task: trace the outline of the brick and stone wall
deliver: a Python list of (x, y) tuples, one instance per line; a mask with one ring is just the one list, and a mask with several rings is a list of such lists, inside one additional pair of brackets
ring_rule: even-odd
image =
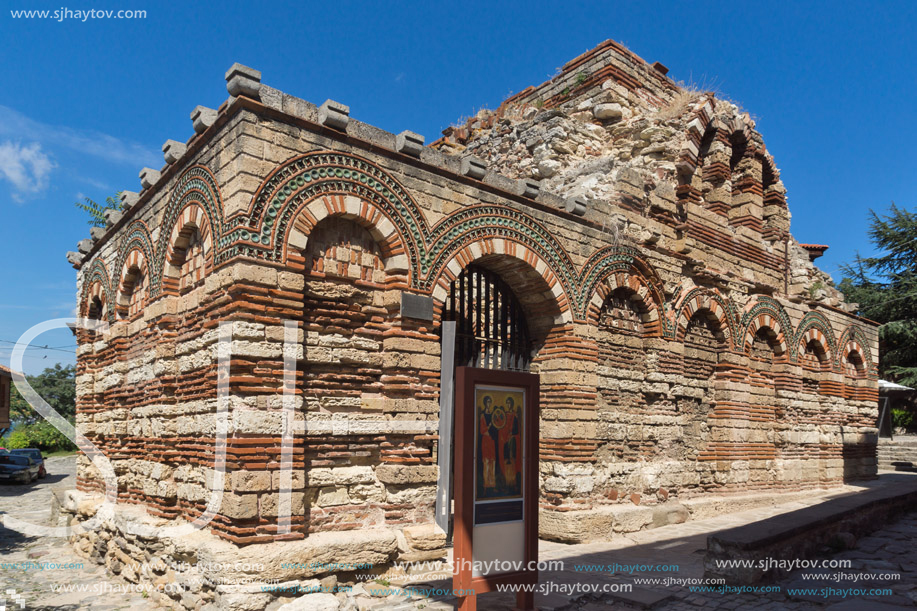
[[(172, 145), (164, 168), (142, 172), (143, 191), (125, 196), (127, 208), (77, 254), (79, 313), (108, 322), (108, 330), (78, 331), (78, 429), (104, 452), (117, 473), (118, 502), (142, 505), (152, 516), (188, 521), (206, 513), (218, 464), (226, 463), (226, 489), (209, 529), (237, 545), (304, 539), (323, 532), (396, 532), (391, 555), (414, 559), (442, 556), (443, 549), (399, 535), (409, 525), (431, 524), (435, 499), (440, 351), (439, 324), (451, 282), (472, 262), (498, 273), (522, 302), (532, 337), (532, 369), (541, 375), (541, 535), (559, 539), (590, 515), (593, 536), (611, 536), (615, 507), (664, 503), (709, 494), (828, 486), (875, 475), (877, 337), (874, 324), (854, 316), (789, 235), (789, 214), (779, 174), (751, 120), (725, 101), (684, 90), (621, 46), (608, 42), (566, 66), (559, 76), (448, 132), (434, 147), (420, 147), (412, 134), (396, 136), (350, 119), (341, 104), (315, 106), (261, 84), (259, 73), (238, 67), (228, 75), (231, 98), (216, 111), (198, 108), (193, 115), (196, 133), (177, 153)], [(295, 362), (292, 509), (290, 523), (279, 521), (285, 357)], [(404, 293), (433, 298), (433, 320), (402, 317)], [(105, 490), (97, 468), (81, 457), (77, 485), (85, 492)], [(232, 350), (224, 376), (217, 349), (222, 323), (232, 323)], [(225, 452), (221, 447), (219, 378), (228, 381)]]

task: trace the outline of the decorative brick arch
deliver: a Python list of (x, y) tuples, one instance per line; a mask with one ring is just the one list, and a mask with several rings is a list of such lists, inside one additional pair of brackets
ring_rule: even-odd
[(801, 335), (796, 343), (796, 362), (800, 362), (802, 358), (802, 354), (800, 351), (804, 350), (809, 343), (815, 341), (822, 349), (826, 354), (825, 361), (830, 364), (834, 357), (829, 345), (827, 337), (822, 330), (816, 327), (811, 327)]
[(304, 245), (303, 238), (319, 220), (332, 215), (344, 215), (365, 225), (379, 242), (380, 247), (389, 249), (392, 259), (391, 264), (408, 272), (412, 285), (416, 285), (430, 231), (421, 210), (406, 191), (389, 173), (367, 160), (353, 155), (330, 151), (320, 151), (293, 157), (280, 165), (265, 179), (254, 196), (248, 211), (228, 219), (229, 229), (217, 257), (217, 264), (236, 256), (248, 256), (268, 261), (285, 262), (291, 247), (298, 248)]
[(395, 226), (381, 210), (371, 203), (360, 199), (353, 195), (325, 195), (300, 206), (296, 212), (284, 238), (283, 261), (286, 262), (292, 251), (303, 252), (306, 248), (309, 237), (316, 226), (325, 219), (337, 217), (348, 219), (353, 221), (367, 230), (373, 238), (380, 249), (386, 272), (410, 272), (403, 241)]
[(828, 355), (828, 361), (832, 368), (837, 354), (837, 340), (831, 323), (822, 313), (813, 311), (806, 314), (802, 319), (797, 327), (793, 344), (793, 360), (798, 361), (800, 357), (799, 349), (808, 344), (812, 340), (818, 341), (822, 346)]
[(602, 309), (607, 299), (618, 289), (625, 289), (632, 295), (631, 299), (640, 303), (645, 337), (662, 337), (664, 328), (663, 320), (660, 316), (661, 306), (656, 299), (645, 278), (638, 274), (619, 272), (607, 276), (605, 280), (596, 287), (586, 313), (586, 319), (592, 324), (598, 324)]
[[(149, 283), (149, 267), (148, 260), (141, 248), (132, 248), (124, 258), (119, 272), (116, 296), (116, 301), (109, 304), (109, 309), (115, 309), (120, 313), (124, 308), (122, 302), (122, 296), (126, 290), (128, 277), (132, 269), (138, 269), (142, 275), (146, 275)], [(133, 286), (133, 291), (140, 290), (142, 287)], [(147, 286), (147, 295), (143, 297), (146, 301), (149, 297)]]
[(771, 297), (759, 296), (746, 305), (740, 325), (742, 332), (742, 342), (736, 347), (741, 347), (747, 354), (750, 350), (756, 334), (761, 329), (766, 328), (772, 330), (776, 337), (774, 348), (775, 356), (782, 356), (786, 358), (795, 357), (795, 349), (793, 328), (789, 318), (781, 304)]
[(664, 297), (663, 284), (655, 270), (632, 249), (620, 247), (606, 247), (594, 254), (583, 267), (579, 286), (582, 297), (586, 305), (580, 316), (592, 323), (597, 323), (603, 305), (608, 296), (618, 288), (625, 288), (637, 295), (646, 313), (644, 320), (646, 335), (651, 336), (662, 336), (665, 326), (665, 318), (659, 314), (663, 311)]
[(751, 131), (748, 126), (737, 117), (733, 117), (727, 133), (727, 139), (730, 143), (732, 149), (732, 155), (730, 159), (730, 173), (733, 178), (738, 165), (745, 156), (754, 156), (754, 145)]
[(186, 204), (181, 210), (175, 219), (170, 231), (161, 272), (161, 289), (163, 293), (176, 294), (180, 272), (174, 262), (181, 252), (176, 246), (181, 238), (187, 238), (196, 230), (201, 241), (204, 264), (204, 274), (211, 272), (214, 264), (214, 250), (210, 219), (203, 208), (197, 202), (193, 201)]
[(205, 255), (212, 260), (212, 251), (213, 249), (210, 222), (203, 210), (198, 204), (192, 202), (183, 208), (172, 228), (165, 259), (166, 262), (172, 261), (174, 257), (175, 243), (182, 231), (189, 227), (193, 227), (199, 231)]
[(874, 367), (871, 354), (868, 343), (862, 330), (854, 325), (850, 325), (842, 334), (838, 343), (838, 352), (835, 363), (837, 370), (843, 372), (845, 371), (845, 366), (851, 353), (858, 352), (863, 362), (862, 377), (874, 374)]
[(88, 317), (92, 298), (99, 297), (102, 301), (107, 307), (107, 322), (114, 323), (114, 313), (111, 305), (114, 300), (113, 290), (107, 269), (102, 259), (96, 259), (86, 273), (80, 300), (80, 313), (82, 317)]
[(467, 242), (454, 251), (453, 257), (442, 266), (442, 270), (433, 282), (432, 296), (440, 307), (448, 297), (451, 284), (469, 264), (483, 259), (505, 257), (520, 261), (533, 270), (543, 280), (545, 289), (553, 295), (559, 316), (564, 323), (572, 322), (574, 318), (567, 295), (558, 279), (557, 274), (540, 255), (523, 244), (507, 238), (492, 238), (474, 242)]
[[(118, 247), (118, 252), (114, 268), (119, 274), (119, 279), (125, 263), (129, 255), (134, 251), (139, 251), (149, 268), (151, 263), (155, 261), (154, 249), (150, 231), (146, 223), (138, 219), (134, 219), (126, 228)], [(151, 267), (148, 271), (154, 271)]]
[(203, 239), (203, 226), (206, 225), (210, 245), (208, 265), (211, 269), (215, 261), (215, 246), (220, 247), (223, 232), (222, 201), (220, 191), (216, 181), (209, 169), (199, 164), (186, 169), (176, 183), (163, 215), (150, 277), (150, 295), (155, 298), (162, 290), (162, 278), (167, 276), (168, 265), (173, 253), (172, 249), (177, 235), (193, 219)]
[(688, 324), (696, 312), (707, 311), (717, 322), (724, 339), (727, 349), (733, 349), (737, 323), (734, 305), (717, 291), (709, 289), (697, 287), (686, 291), (679, 297), (673, 310), (675, 318), (670, 328), (671, 338), (683, 343)]
[(688, 174), (694, 174), (698, 167), (703, 166), (703, 159), (699, 158), (701, 144), (710, 129), (716, 131), (710, 124), (714, 116), (713, 99), (709, 95), (697, 103), (688, 120), (685, 135), (685, 144), (679, 154), (677, 163)]
[(248, 211), (234, 216), (226, 221), (229, 228), (217, 255), (217, 264), (236, 256), (249, 256), (269, 261), (284, 262), (292, 247), (299, 248), (305, 244), (303, 238), (318, 221), (330, 215), (341, 214), (357, 220), (370, 229), (389, 258), (386, 269), (404, 270), (408, 276), (408, 286), (420, 292), (431, 293), (449, 263), (472, 244), (502, 241), (518, 245), (542, 261), (561, 285), (567, 307), (573, 312), (584, 309), (577, 287), (579, 278), (568, 255), (550, 231), (525, 213), (507, 206), (485, 204), (462, 207), (430, 228), (422, 211), (406, 190), (389, 173), (364, 158), (338, 152), (322, 151), (291, 158), (272, 172), (259, 188)]
[[(499, 205), (478, 205), (458, 209), (432, 228), (430, 245), (422, 264), (423, 280), (418, 288), (432, 292), (447, 266), (460, 255), (463, 250), (476, 243), (483, 253), (509, 254), (523, 259), (529, 257), (532, 263), (539, 259), (550, 274), (545, 276), (544, 270), (537, 270), (546, 278), (550, 277), (549, 283), (559, 303), (570, 309), (573, 319), (584, 309), (582, 295), (578, 288), (580, 279), (568, 254), (550, 231), (535, 219), (517, 209)], [(518, 254), (513, 254), (515, 248), (521, 249)], [(554, 282), (560, 285), (557, 289), (553, 288)]]

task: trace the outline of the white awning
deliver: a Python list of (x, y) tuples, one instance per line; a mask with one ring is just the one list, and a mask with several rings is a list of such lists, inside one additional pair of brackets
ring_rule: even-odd
[(891, 382), (879, 379), (878, 382), (878, 386), (880, 391), (892, 392), (899, 391), (913, 391), (914, 389), (906, 386)]

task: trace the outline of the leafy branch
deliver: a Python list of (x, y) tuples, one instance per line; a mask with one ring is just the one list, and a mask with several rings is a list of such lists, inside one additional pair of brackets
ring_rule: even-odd
[(90, 215), (90, 219), (86, 222), (91, 226), (96, 227), (104, 227), (108, 224), (105, 216), (106, 210), (114, 210), (118, 211), (122, 210), (122, 204), (120, 198), (121, 193), (120, 191), (111, 196), (107, 197), (104, 204), (100, 204), (88, 197), (85, 197), (83, 202), (76, 202), (75, 206)]

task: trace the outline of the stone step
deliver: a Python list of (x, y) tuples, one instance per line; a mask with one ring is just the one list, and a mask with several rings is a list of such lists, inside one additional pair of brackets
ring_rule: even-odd
[(897, 465), (893, 464), (887, 465), (879, 465), (879, 470), (887, 471), (908, 472), (917, 472), (917, 465), (911, 464), (910, 463), (906, 465)]
[(892, 440), (884, 439), (880, 439), (877, 445), (881, 448), (888, 447), (917, 448), (917, 439), (911, 438), (902, 438), (898, 437)]
[(706, 577), (725, 578), (728, 585), (750, 585), (779, 578), (784, 571), (776, 567), (765, 569), (765, 563), (756, 563), (751, 567), (731, 567), (723, 565), (722, 560), (739, 558), (756, 560), (781, 557), (790, 548), (797, 557), (807, 558), (844, 533), (860, 537), (892, 521), (899, 515), (912, 509), (917, 501), (917, 480), (914, 476), (889, 474), (884, 476), (895, 482), (894, 486), (866, 489), (861, 492), (842, 496), (795, 511), (709, 535), (707, 541), (707, 550), (704, 561)]

